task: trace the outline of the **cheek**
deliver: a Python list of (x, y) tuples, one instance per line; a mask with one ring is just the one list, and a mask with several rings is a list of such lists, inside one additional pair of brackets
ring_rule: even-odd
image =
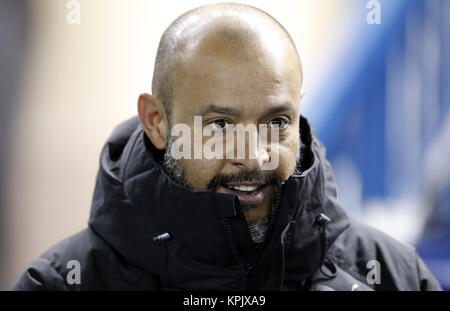
[(280, 142), (279, 149), (279, 165), (276, 170), (278, 175), (284, 179), (286, 179), (291, 176), (294, 172), (296, 163), (297, 153), (299, 146), (299, 139), (298, 135), (292, 135)]
[(181, 161), (181, 163), (185, 177), (189, 185), (196, 191), (201, 190), (205, 190), (210, 182), (220, 171), (221, 164), (221, 160), (191, 160), (187, 159)]

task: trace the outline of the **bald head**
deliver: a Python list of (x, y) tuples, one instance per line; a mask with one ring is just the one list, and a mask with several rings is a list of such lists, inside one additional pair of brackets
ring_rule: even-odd
[(261, 10), (250, 6), (239, 4), (225, 3), (200, 7), (190, 11), (177, 18), (165, 31), (160, 42), (155, 63), (152, 87), (152, 92), (162, 103), (166, 111), (167, 117), (171, 118), (175, 86), (183, 82), (189, 70), (200, 65), (205, 65), (219, 58), (224, 67), (233, 62), (253, 62), (258, 63), (262, 66), (267, 63), (277, 66), (278, 63), (281, 70), (289, 70), (298, 74), (298, 89), (300, 90), (302, 77), (301, 64), (295, 44), (285, 29), (273, 17)]
[[(300, 60), (293, 42), (283, 27), (268, 14), (256, 8), (237, 4), (216, 4), (195, 9), (183, 15), (173, 22), (163, 35), (157, 54), (153, 82), (153, 95), (143, 93), (138, 99), (138, 111), (142, 127), (155, 148), (164, 151), (163, 168), (174, 181), (195, 191), (212, 189), (220, 193), (231, 193), (227, 185), (217, 184), (216, 180), (238, 180), (247, 185), (255, 182), (254, 178), (268, 175), (267, 180), (285, 180), (294, 173), (299, 153), (300, 105), (302, 77)], [(249, 224), (264, 223), (278, 186), (259, 184), (260, 190), (239, 199), (245, 208), (244, 214)], [(225, 142), (219, 138), (230, 135), (238, 137), (247, 146), (248, 156), (234, 156), (239, 148), (233, 140)], [(271, 147), (252, 144), (253, 138), (266, 136), (259, 129), (267, 129), (270, 133)], [(250, 126), (259, 130), (256, 136), (232, 131), (230, 125), (242, 128)], [(211, 158), (198, 154), (191, 156), (195, 150), (205, 151), (206, 147), (221, 155)], [(279, 159), (277, 167), (267, 168), (264, 164), (273, 159)], [(171, 151), (180, 152), (181, 148), (187, 156), (177, 160)], [(216, 145), (215, 139), (207, 139), (212, 135), (220, 140)]]

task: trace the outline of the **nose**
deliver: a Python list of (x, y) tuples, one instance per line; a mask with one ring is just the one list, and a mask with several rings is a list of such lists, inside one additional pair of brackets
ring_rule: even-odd
[(260, 146), (258, 143), (258, 138), (256, 137), (253, 142), (246, 139), (245, 146), (245, 150), (244, 157), (239, 157), (239, 152), (235, 152), (233, 149), (234, 157), (230, 160), (233, 165), (245, 170), (252, 171), (260, 170), (263, 165), (264, 164), (270, 161), (270, 157), (268, 152), (265, 146)]
[(260, 170), (264, 163), (269, 162), (269, 156), (267, 152), (263, 149), (262, 148), (261, 152), (258, 152), (255, 158), (246, 157), (245, 159), (236, 159), (232, 160), (232, 164), (241, 168), (243, 168), (249, 171), (253, 171)]

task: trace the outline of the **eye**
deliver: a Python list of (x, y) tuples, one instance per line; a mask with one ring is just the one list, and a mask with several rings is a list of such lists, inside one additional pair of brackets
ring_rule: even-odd
[(213, 127), (213, 129), (222, 130), (226, 128), (226, 126), (230, 124), (229, 122), (228, 122), (224, 119), (218, 119), (213, 121), (208, 124), (209, 125)]
[(280, 131), (286, 128), (289, 122), (289, 121), (284, 118), (273, 118), (275, 119), (270, 120), (268, 124), (270, 128), (271, 127), (278, 127)]

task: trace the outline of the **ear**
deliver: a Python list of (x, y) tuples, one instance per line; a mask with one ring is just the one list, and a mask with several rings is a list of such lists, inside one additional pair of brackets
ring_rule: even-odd
[(158, 98), (149, 94), (140, 94), (138, 101), (138, 112), (141, 124), (146, 134), (153, 144), (157, 149), (162, 150), (166, 148), (167, 142), (168, 124), (167, 119), (164, 108)]

